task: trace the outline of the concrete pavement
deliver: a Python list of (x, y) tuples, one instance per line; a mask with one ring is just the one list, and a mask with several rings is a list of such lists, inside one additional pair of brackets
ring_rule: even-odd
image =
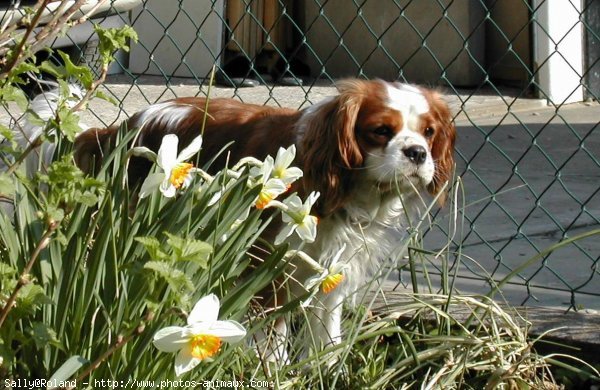
[[(456, 217), (459, 223), (464, 223), (464, 231), (455, 233), (454, 248), (463, 250), (459, 274), (471, 277), (485, 277), (488, 272), (498, 280), (530, 258), (563, 240), (600, 229), (600, 105), (591, 102), (564, 106), (557, 110), (551, 107), (534, 107), (512, 112), (473, 116), (468, 119), (462, 115), (456, 122), (458, 134), (458, 173), (461, 177), (464, 195), (458, 203), (465, 206)], [(511, 303), (563, 307), (573, 304), (582, 308), (600, 309), (600, 235), (595, 235), (559, 249), (548, 257), (535, 262), (513, 279), (514, 283), (504, 288), (504, 295)], [(457, 285), (465, 291), (482, 292), (490, 289), (485, 282), (466, 278)], [(427, 238), (427, 244), (435, 247), (437, 243), (447, 241), (447, 236), (437, 228)], [(445, 219), (452, 218), (447, 212), (435, 222), (442, 224)]]

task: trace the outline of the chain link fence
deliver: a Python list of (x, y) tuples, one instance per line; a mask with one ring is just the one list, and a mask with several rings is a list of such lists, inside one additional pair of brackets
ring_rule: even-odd
[[(511, 301), (526, 304), (556, 305), (568, 308), (592, 307), (600, 294), (600, 247), (597, 235), (584, 238), (548, 254), (545, 249), (557, 243), (592, 231), (600, 226), (600, 111), (597, 102), (600, 91), (600, 5), (597, 1), (501, 0), (216, 0), (208, 1), (112, 0), (113, 9), (96, 16), (94, 21), (106, 25), (132, 24), (141, 38), (129, 54), (120, 54), (104, 89), (120, 103), (117, 107), (93, 106), (90, 122), (108, 124), (154, 102), (176, 96), (208, 94), (208, 79), (215, 66), (216, 83), (210, 96), (228, 96), (250, 102), (301, 108), (333, 93), (332, 82), (343, 77), (380, 78), (427, 85), (443, 91), (454, 110), (458, 133), (457, 172), (463, 185), (455, 219), (447, 210), (439, 211), (424, 239), (433, 254), (447, 244), (456, 255), (448, 259), (451, 271), (460, 276), (458, 286), (465, 291), (480, 291), (514, 271), (516, 275), (502, 293)], [(93, 36), (71, 42), (93, 68)], [(430, 255), (425, 260), (432, 276), (441, 270), (443, 261)], [(528, 268), (519, 268), (527, 259), (539, 256)]]

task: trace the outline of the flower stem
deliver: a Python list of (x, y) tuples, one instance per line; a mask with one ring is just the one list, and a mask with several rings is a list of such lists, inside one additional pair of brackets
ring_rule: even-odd
[(286, 259), (297, 258), (301, 259), (302, 260), (313, 269), (318, 272), (322, 272), (324, 269), (321, 265), (305, 252), (298, 250), (288, 250), (284, 256)]
[(241, 159), (232, 167), (233, 172), (234, 171), (238, 171), (241, 167), (245, 165), (256, 166), (258, 167), (262, 166), (263, 162), (253, 157), (245, 157)]

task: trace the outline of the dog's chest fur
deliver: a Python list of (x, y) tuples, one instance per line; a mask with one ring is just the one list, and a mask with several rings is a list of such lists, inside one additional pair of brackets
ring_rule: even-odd
[(343, 251), (339, 261), (348, 265), (344, 280), (336, 292), (345, 297), (351, 297), (349, 302), (353, 304), (357, 290), (362, 287), (375, 276), (390, 259), (397, 258), (400, 253), (396, 253), (403, 245), (411, 214), (415, 214), (416, 210), (406, 210), (405, 205), (415, 204), (413, 198), (409, 201), (403, 200), (393, 193), (382, 194), (374, 187), (366, 188), (356, 194), (343, 210), (338, 211), (332, 215), (322, 219), (319, 223), (317, 237), (314, 243), (304, 245), (303, 250), (325, 267), (329, 267), (333, 258), (341, 251)]

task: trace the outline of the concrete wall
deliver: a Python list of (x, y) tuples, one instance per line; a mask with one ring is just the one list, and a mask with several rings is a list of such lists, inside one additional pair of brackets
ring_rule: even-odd
[[(309, 49), (306, 50), (305, 57), (313, 76), (327, 74), (333, 77), (357, 76), (362, 71), (365, 76), (389, 79), (405, 78), (412, 82), (431, 84), (443, 83), (443, 75), (455, 86), (471, 86), (479, 84), (484, 78), (485, 44), (484, 9), (479, 1), (422, 0), (416, 1), (367, 0), (359, 10), (354, 2), (343, 0), (330, 0), (326, 2), (321, 13), (318, 5), (312, 0), (304, 0), (304, 21)], [(440, 3), (447, 7), (447, 17), (445, 12)]]
[(491, 20), (486, 25), (486, 60), (487, 68), (492, 79), (520, 87), (526, 86), (530, 78), (532, 66), (531, 51), (531, 38), (529, 20), (529, 11), (527, 5), (521, 0), (488, 0), (486, 4), (489, 8)]
[(214, 2), (194, 0), (183, 0), (180, 6), (179, 1), (148, 0), (144, 7), (134, 11), (132, 19), (133, 23), (132, 27), (137, 31), (139, 38), (138, 44), (132, 45), (130, 59), (130, 70), (134, 73), (187, 77), (204, 77), (208, 75), (217, 57), (222, 49), (222, 22), (217, 13), (223, 11), (223, 0), (218, 0)]

